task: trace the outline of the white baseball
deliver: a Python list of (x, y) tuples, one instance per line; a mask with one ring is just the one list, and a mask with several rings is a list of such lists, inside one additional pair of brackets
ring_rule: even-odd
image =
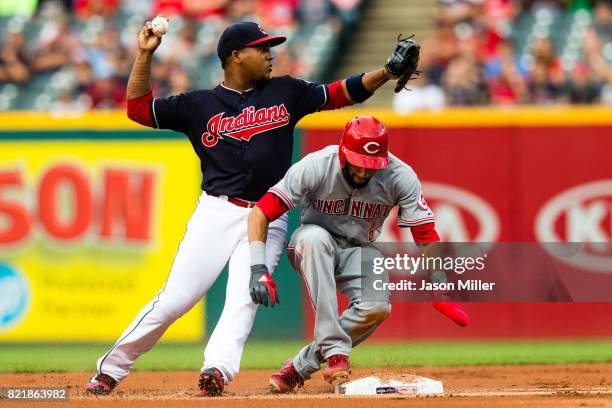
[(152, 29), (153, 33), (157, 36), (160, 37), (167, 33), (169, 26), (169, 22), (166, 18), (161, 16), (157, 16), (151, 21)]

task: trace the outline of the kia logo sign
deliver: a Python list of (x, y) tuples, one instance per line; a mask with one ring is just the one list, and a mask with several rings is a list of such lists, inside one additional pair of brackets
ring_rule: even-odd
[(376, 142), (367, 142), (363, 147), (363, 148), (367, 153), (372, 154), (378, 153), (380, 149), (380, 144)]
[[(428, 182), (422, 182), (423, 193), (435, 215), (436, 228), (443, 242), (496, 242), (500, 234), (500, 223), (499, 218), (494, 208), (482, 198), (474, 193), (458, 187), (442, 183)], [(412, 240), (411, 235), (408, 228), (401, 229), (397, 227), (397, 212), (394, 212), (385, 222), (382, 233), (378, 241), (392, 242), (396, 241), (403, 242)]]
[(544, 204), (537, 215), (535, 223), (535, 236), (539, 242), (580, 242), (584, 243), (575, 255), (569, 257), (559, 256), (560, 260), (577, 267), (586, 268), (601, 272), (612, 272), (612, 254), (610, 250), (610, 242), (612, 238), (612, 229), (610, 219), (612, 215), (612, 179), (594, 181), (576, 186), (557, 195)]

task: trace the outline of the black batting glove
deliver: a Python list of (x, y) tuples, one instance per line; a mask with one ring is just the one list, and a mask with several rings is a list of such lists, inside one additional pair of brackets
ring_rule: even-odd
[(252, 300), (255, 304), (261, 304), (265, 306), (270, 306), (274, 307), (274, 305), (279, 303), (278, 292), (278, 288), (268, 271), (267, 266), (262, 264), (251, 265), (251, 274), (249, 286), (250, 295)]

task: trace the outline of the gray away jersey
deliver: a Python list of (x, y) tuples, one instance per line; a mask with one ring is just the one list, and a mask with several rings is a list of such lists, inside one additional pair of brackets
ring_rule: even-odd
[(412, 168), (391, 154), (389, 167), (378, 171), (365, 187), (356, 189), (350, 186), (343, 176), (338, 157), (338, 145), (332, 145), (306, 156), (290, 168), (282, 180), (268, 190), (279, 197), (290, 210), (298, 205), (302, 206), (301, 220), (303, 224), (315, 224), (324, 228), (333, 235), (357, 243), (372, 242), (379, 236), (384, 221), (394, 206), (399, 204), (398, 226), (403, 227), (411, 227), (435, 221), (433, 211), (428, 207), (421, 190), (421, 184)]

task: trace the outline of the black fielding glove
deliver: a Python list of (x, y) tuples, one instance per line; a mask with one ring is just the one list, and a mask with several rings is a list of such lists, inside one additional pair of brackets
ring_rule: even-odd
[(385, 69), (392, 74), (399, 77), (394, 92), (397, 93), (401, 91), (409, 80), (417, 78), (412, 76), (421, 74), (417, 69), (420, 53), (420, 45), (410, 37), (402, 40), (400, 35), (393, 54), (389, 58), (387, 64), (385, 65)]

